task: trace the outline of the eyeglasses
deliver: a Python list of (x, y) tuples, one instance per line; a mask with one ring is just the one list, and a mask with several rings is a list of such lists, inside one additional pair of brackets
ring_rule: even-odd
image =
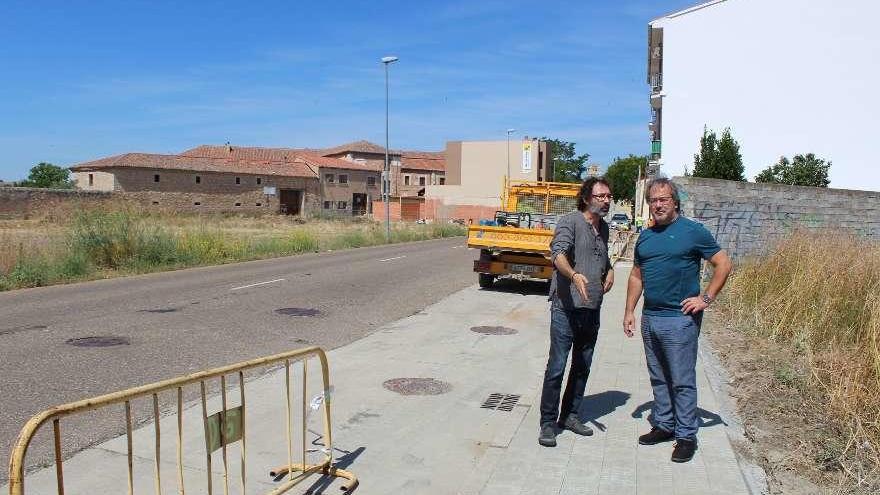
[(663, 196), (665, 197), (660, 197), (648, 198), (648, 203), (651, 204), (657, 203), (658, 204), (664, 204), (668, 203), (673, 200), (671, 196)]
[(609, 194), (593, 194), (592, 197), (601, 200), (609, 200), (609, 201), (613, 199), (613, 195)]

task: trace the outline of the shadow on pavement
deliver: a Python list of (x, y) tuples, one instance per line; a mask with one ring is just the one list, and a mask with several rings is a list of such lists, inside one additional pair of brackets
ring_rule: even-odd
[[(698, 407), (697, 412), (700, 424), (700, 428), (712, 427), (721, 424), (727, 427), (727, 423), (717, 414)], [(640, 405), (632, 412), (631, 416), (634, 418), (642, 418), (646, 411), (650, 411), (653, 405), (653, 401), (649, 401)], [(650, 413), (647, 420), (650, 422)]]
[(524, 295), (543, 295), (545, 296), (549, 294), (549, 283), (529, 280), (520, 281), (513, 279), (503, 279), (495, 281), (491, 288), (483, 288), (479, 290), (484, 291), (510, 293)]
[[(359, 447), (352, 451), (346, 451), (335, 448), (333, 449), (345, 453), (335, 459), (334, 467), (341, 469), (347, 469), (354, 461), (357, 457), (365, 451), (365, 447)], [(305, 492), (305, 494), (314, 495), (323, 494), (327, 488), (329, 488), (336, 478), (332, 476), (320, 476)], [(358, 488), (356, 486), (345, 491), (335, 492), (333, 493), (351, 494)]]
[(605, 425), (598, 420), (603, 417), (612, 413), (619, 407), (624, 406), (632, 395), (626, 392), (614, 390), (610, 390), (591, 395), (585, 396), (581, 404), (579, 415), (582, 422), (587, 423), (593, 423), (600, 431), (606, 431)]

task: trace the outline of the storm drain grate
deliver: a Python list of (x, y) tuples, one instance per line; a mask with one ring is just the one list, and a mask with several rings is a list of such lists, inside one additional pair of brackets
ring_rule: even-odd
[(482, 404), (480, 408), (510, 412), (516, 406), (522, 395), (496, 393), (492, 393), (488, 397)]

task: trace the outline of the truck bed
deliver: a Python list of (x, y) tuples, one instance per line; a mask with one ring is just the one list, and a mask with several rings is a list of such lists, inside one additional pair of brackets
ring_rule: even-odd
[(553, 237), (553, 231), (548, 229), (521, 228), (513, 227), (483, 226), (472, 225), (468, 227), (467, 247), (495, 251), (507, 251), (514, 252), (535, 253), (550, 257), (550, 243)]

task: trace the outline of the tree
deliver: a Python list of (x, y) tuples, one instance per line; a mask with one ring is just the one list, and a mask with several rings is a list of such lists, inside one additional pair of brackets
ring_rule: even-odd
[(819, 187), (827, 187), (829, 183), (828, 174), (832, 162), (816, 157), (812, 152), (805, 155), (795, 155), (791, 161), (782, 155), (777, 163), (766, 168), (754, 179), (758, 183), (772, 183)]
[(582, 182), (587, 169), (587, 161), (590, 155), (586, 153), (579, 155), (575, 155), (575, 143), (543, 137), (540, 140), (548, 142), (551, 148), (551, 154), (553, 166), (553, 181), (558, 182)]
[(631, 154), (624, 158), (617, 157), (607, 169), (604, 175), (610, 185), (616, 200), (624, 200), (634, 203), (636, 183), (639, 177), (639, 170), (641, 169), (641, 176), (645, 177), (645, 172), (644, 168), (648, 158), (647, 156), (637, 156)]
[(694, 168), (691, 174), (696, 177), (714, 178), (739, 181), (746, 181), (744, 174), (744, 167), (739, 149), (739, 144), (732, 138), (729, 128), (725, 128), (719, 141), (715, 133), (704, 127), (704, 132), (700, 142), (700, 152), (694, 155)]
[(46, 162), (41, 162), (30, 169), (28, 179), (21, 184), (24, 187), (49, 188), (53, 188), (68, 189), (73, 187), (73, 183), (69, 179), (69, 170)]

